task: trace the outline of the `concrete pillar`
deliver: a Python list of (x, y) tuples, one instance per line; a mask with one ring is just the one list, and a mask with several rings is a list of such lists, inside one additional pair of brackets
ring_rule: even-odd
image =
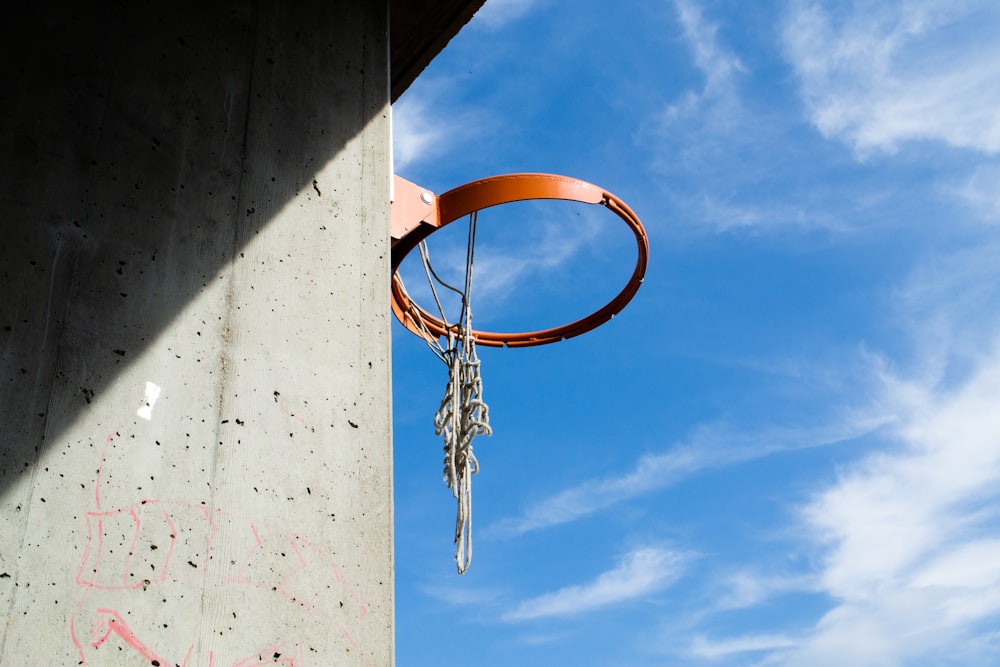
[(0, 665), (389, 665), (393, 659), (390, 348), (388, 324), (388, 102), (385, 5), (364, 0), (263, 1), (224, 3), (121, 3), (117, 8), (26, 9), (5, 28), (0, 137), (0, 416)]

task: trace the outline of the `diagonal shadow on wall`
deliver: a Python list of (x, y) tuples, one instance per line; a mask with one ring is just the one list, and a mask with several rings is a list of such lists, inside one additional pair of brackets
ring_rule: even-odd
[[(5, 29), (0, 104), (5, 119), (0, 129), (0, 280), (5, 291), (0, 304), (0, 496), (73, 421), (241, 251), (293, 197), (315, 187), (315, 196), (336, 197), (337, 184), (315, 184), (314, 175), (388, 108), (385, 37), (369, 27), (387, 24), (384, 3), (344, 2), (99, 3), (62, 11), (44, 3), (25, 4)], [(357, 216), (341, 215), (327, 224), (361, 226)], [(383, 178), (387, 189), (389, 172), (377, 176), (356, 174), (357, 181)]]

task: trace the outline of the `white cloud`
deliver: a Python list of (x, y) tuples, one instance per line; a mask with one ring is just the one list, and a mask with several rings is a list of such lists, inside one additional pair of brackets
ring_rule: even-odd
[(997, 586), (1000, 582), (1000, 539), (995, 538), (970, 542), (936, 559), (916, 575), (913, 582), (916, 587), (985, 588)]
[(816, 586), (814, 578), (808, 575), (767, 575), (745, 570), (726, 577), (723, 581), (724, 592), (712, 607), (712, 611), (719, 611), (741, 609), (753, 607), (776, 596), (791, 592), (815, 590)]
[[(491, 252), (489, 248), (477, 249), (476, 253), (474, 290), (479, 299), (494, 306), (502, 302), (516, 286), (540, 274), (556, 270), (572, 259), (587, 246), (596, 242), (608, 228), (603, 222), (611, 221), (613, 216), (601, 207), (582, 205), (577, 207), (559, 202), (560, 207), (584, 209), (581, 215), (574, 218), (571, 226), (564, 223), (544, 218), (536, 219), (526, 236), (520, 237), (516, 246)], [(605, 221), (598, 219), (607, 216)]]
[[(564, 216), (552, 216), (550, 211), (525, 213), (518, 203), (480, 212), (479, 235), (476, 243), (472, 290), (474, 312), (479, 314), (499, 312), (506, 301), (519, 295), (518, 289), (530, 282), (534, 285), (544, 278), (555, 275), (569, 263), (580, 258), (585, 249), (599, 247), (599, 242), (612, 237), (609, 232), (616, 223), (615, 217), (601, 206), (554, 202)], [(438, 233), (428, 238), (431, 266), (440, 278), (457, 289), (463, 287), (467, 240), (464, 221), (455, 221), (454, 225), (461, 227), (463, 233), (448, 236)], [(431, 307), (436, 309), (418, 253), (414, 250), (412, 259), (407, 258), (400, 270), (409, 294), (425, 308)], [(461, 311), (460, 298), (453, 293), (435, 286), (450, 321), (455, 321)], [(627, 264), (623, 267), (626, 278), (631, 267)]]
[(418, 586), (423, 593), (432, 598), (453, 606), (472, 606), (480, 608), (496, 601), (501, 595), (500, 591), (493, 589), (476, 587), (468, 585), (464, 579), (457, 579), (452, 576), (449, 580), (439, 581), (433, 585), (429, 584)]
[(846, 231), (848, 227), (836, 216), (825, 210), (781, 203), (749, 204), (739, 204), (718, 199), (708, 193), (703, 193), (701, 197), (688, 205), (691, 210), (697, 211), (695, 218), (703, 221), (716, 232), (773, 230), (777, 228), (787, 229), (793, 227), (808, 229), (825, 229), (831, 231)]
[[(723, 596), (707, 613), (743, 609), (752, 614), (774, 596), (795, 592), (812, 593), (811, 600), (830, 600), (826, 612), (803, 630), (804, 617), (764, 630), (791, 643), (763, 649), (759, 664), (799, 667), (853, 666), (890, 667), (913, 664), (998, 664), (1000, 649), (996, 627), (1000, 619), (1000, 349), (1000, 315), (995, 307), (1000, 293), (1000, 265), (992, 228), (978, 228), (979, 244), (951, 253), (941, 246), (921, 262), (897, 293), (889, 316), (901, 329), (892, 360), (869, 355), (873, 375), (880, 376), (882, 387), (872, 402), (893, 418), (879, 436), (884, 445), (843, 468), (800, 508), (801, 532), (794, 551), (809, 554), (814, 565), (797, 575), (766, 576), (748, 567), (725, 583)], [(718, 645), (718, 660), (731, 640), (724, 637), (691, 646), (708, 658)], [(902, 353), (903, 341), (912, 342), (912, 354)], [(738, 648), (743, 636), (732, 638)]]
[(392, 112), (393, 167), (396, 172), (404, 171), (413, 164), (435, 152), (445, 150), (441, 144), (445, 142), (447, 137), (447, 127), (445, 123), (431, 115), (424, 100), (416, 95), (402, 98), (393, 105)]
[(689, 654), (695, 657), (705, 659), (715, 659), (741, 653), (765, 651), (790, 647), (795, 645), (795, 640), (782, 635), (747, 635), (723, 640), (710, 640), (702, 636), (694, 637), (688, 650)]
[[(984, 655), (961, 658), (964, 647), (990, 647), (989, 636), (1000, 614), (1000, 445), (1000, 356), (996, 347), (973, 375), (959, 387), (917, 386), (896, 380), (888, 382), (886, 402), (894, 402), (900, 418), (894, 429), (895, 448), (871, 454), (841, 473), (835, 483), (816, 495), (803, 510), (803, 519), (823, 554), (817, 581), (819, 590), (837, 602), (795, 648), (780, 655), (779, 665), (899, 665), (917, 658), (929, 660), (946, 656), (960, 664), (983, 664)], [(998, 646), (989, 649), (996, 659)]]
[(968, 531), (967, 519), (975, 506), (985, 510), (996, 499), (993, 484), (1000, 479), (1000, 410), (995, 409), (1000, 403), (1000, 360), (994, 360), (955, 395), (939, 395), (933, 390), (909, 387), (898, 392), (910, 414), (899, 433), (906, 449), (897, 454), (875, 454), (844, 475), (836, 485), (819, 496), (805, 511), (808, 519), (825, 541), (835, 545), (827, 561), (826, 576), (828, 588), (845, 596), (860, 595), (891, 574), (896, 574)]
[(716, 427), (702, 427), (686, 442), (663, 453), (643, 455), (627, 473), (586, 481), (542, 500), (528, 507), (521, 516), (504, 519), (485, 529), (484, 536), (509, 537), (574, 521), (621, 502), (671, 486), (680, 480), (705, 469), (722, 467), (790, 450), (827, 445), (860, 437), (885, 423), (884, 416), (860, 417), (838, 428), (796, 429), (777, 429), (750, 435), (732, 432)]
[(719, 44), (717, 38), (718, 26), (707, 22), (702, 14), (701, 7), (686, 0), (676, 0), (675, 5), (684, 30), (684, 35), (691, 48), (695, 63), (705, 75), (706, 80), (703, 94), (710, 96), (719, 96), (729, 92), (735, 74), (745, 72), (745, 68), (737, 57), (731, 54)]
[(917, 263), (916, 267), (896, 294), (896, 317), (905, 338), (912, 340), (915, 349), (913, 367), (908, 373), (926, 386), (946, 381), (950, 376), (963, 381), (962, 370), (974, 368), (980, 364), (995, 332), (1000, 331), (1000, 310), (993, 306), (1000, 300), (1000, 263), (996, 259), (1000, 254), (1000, 244), (988, 236), (979, 238), (975, 245), (947, 254), (939, 253)]
[[(689, 0), (676, 0), (674, 4), (692, 62), (702, 76), (701, 85), (680, 92), (660, 111), (645, 120), (636, 141), (645, 148), (652, 146), (652, 170), (664, 175), (661, 185), (670, 204), (679, 208), (678, 218), (690, 224), (678, 229), (746, 234), (818, 230), (841, 232), (849, 228), (842, 198), (832, 205), (827, 186), (810, 191), (789, 189), (788, 183), (801, 182), (801, 174), (786, 173), (786, 167), (800, 158), (801, 139), (793, 136), (783, 110), (772, 105), (744, 104), (742, 95), (758, 83), (738, 55), (724, 41), (719, 26), (706, 17), (705, 8)], [(772, 194), (780, 190), (780, 201)]]
[(396, 173), (402, 174), (416, 165), (441, 158), (461, 146), (468, 145), (487, 128), (491, 127), (490, 119), (486, 113), (473, 107), (457, 106), (449, 101), (453, 85), (449, 80), (422, 80), (421, 85), (410, 89), (392, 105), (393, 168)]
[(663, 120), (668, 124), (678, 120), (695, 117), (703, 119), (706, 107), (713, 108), (713, 119), (720, 122), (728, 121), (739, 105), (735, 87), (735, 76), (746, 71), (740, 60), (721, 45), (717, 38), (718, 26), (705, 20), (700, 6), (687, 0), (676, 0), (675, 5), (684, 33), (684, 37), (691, 51), (694, 63), (704, 76), (704, 83), (701, 91), (687, 91), (664, 111)]
[(692, 657), (732, 664), (747, 664), (741, 654), (755, 652), (752, 663), (793, 667), (895, 667), (912, 664), (996, 664), (1000, 656), (1000, 636), (995, 629), (1000, 616), (1000, 405), (1000, 341), (996, 341), (962, 382), (946, 381), (947, 374), (924, 374), (919, 381), (904, 381), (882, 370), (885, 389), (878, 402), (896, 417), (884, 434), (886, 446), (847, 466), (801, 508), (803, 535), (796, 549), (813, 547), (815, 569), (799, 574), (772, 576), (745, 569), (722, 581), (723, 594), (704, 614), (759, 609), (775, 596), (805, 591), (831, 600), (828, 610), (810, 627), (802, 629), (800, 616), (790, 628), (786, 619), (771, 632), (711, 638), (699, 634), (684, 651)]
[(827, 10), (824, 2), (798, 2), (786, 21), (783, 33), (786, 53), (798, 75), (810, 118), (824, 136), (847, 141), (861, 157), (873, 151), (894, 151), (902, 141), (931, 140), (993, 154), (1000, 151), (1000, 67), (1000, 41), (993, 38), (1000, 27), (1000, 17), (992, 0), (969, 2), (930, 0), (900, 0), (893, 2), (857, 2), (848, 9)]
[(484, 534), (490, 536), (514, 536), (540, 529), (574, 521), (622, 501), (671, 485), (681, 478), (709, 465), (709, 459), (702, 455), (696, 447), (680, 446), (663, 454), (643, 456), (630, 472), (620, 475), (587, 481), (544, 499), (531, 506), (519, 517), (503, 519), (485, 530)]
[(953, 189), (954, 194), (977, 213), (979, 218), (987, 222), (995, 223), (1000, 222), (1000, 165), (991, 164), (979, 166), (961, 186)]
[(491, 29), (498, 29), (526, 15), (536, 7), (538, 0), (487, 0), (483, 6), (475, 15), (475, 25), (482, 25)]
[(635, 550), (626, 555), (615, 568), (601, 574), (589, 583), (569, 586), (522, 602), (512, 611), (503, 616), (503, 620), (516, 621), (576, 615), (623, 602), (635, 600), (664, 589), (674, 582), (681, 575), (684, 564), (691, 559), (691, 555), (650, 547)]

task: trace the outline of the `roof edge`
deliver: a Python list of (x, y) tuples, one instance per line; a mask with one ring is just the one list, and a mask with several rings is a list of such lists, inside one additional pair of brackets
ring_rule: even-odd
[(395, 102), (427, 66), (484, 4), (486, 0), (456, 0), (432, 2), (415, 2), (411, 0), (389, 0), (389, 25), (391, 101)]

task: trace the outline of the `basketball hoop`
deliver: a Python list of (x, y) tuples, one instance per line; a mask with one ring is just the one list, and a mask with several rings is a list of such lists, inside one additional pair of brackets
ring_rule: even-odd
[[(546, 174), (509, 174), (473, 181), (438, 196), (396, 175), (394, 182), (394, 196), (391, 208), (391, 304), (394, 315), (407, 329), (423, 339), (449, 369), (449, 382), (434, 421), (437, 435), (443, 436), (445, 456), (444, 478), (458, 502), (455, 534), (456, 562), (460, 574), (464, 573), (472, 560), (471, 476), (479, 471), (478, 462), (471, 448), (475, 436), (491, 434), (487, 405), (483, 399), (480, 363), (474, 347), (478, 344), (496, 347), (524, 347), (548, 344), (581, 335), (610, 320), (628, 304), (642, 284), (648, 258), (648, 237), (640, 220), (622, 200), (595, 185), (569, 177)], [(549, 329), (515, 333), (483, 332), (472, 327), (471, 294), (477, 217), (480, 210), (507, 203), (539, 199), (572, 201), (604, 206), (621, 218), (633, 233), (637, 246), (637, 260), (633, 274), (623, 289), (603, 307), (582, 319)], [(465, 216), (470, 216), (464, 289), (460, 290), (442, 281), (432, 268), (424, 240), (434, 232)], [(411, 300), (397, 271), (403, 260), (414, 248), (418, 248), (440, 317), (433, 315)], [(448, 323), (434, 282), (462, 296), (462, 313), (456, 323)]]
[(477, 344), (495, 347), (524, 347), (548, 344), (581, 335), (610, 320), (624, 308), (635, 295), (642, 283), (648, 259), (648, 240), (646, 232), (639, 218), (621, 199), (597, 186), (578, 179), (558, 175), (525, 173), (502, 175), (470, 182), (438, 196), (398, 176), (394, 180), (395, 198), (392, 205), (391, 228), (392, 243), (391, 256), (391, 302), (394, 315), (409, 330), (422, 338), (426, 335), (418, 321), (423, 321), (427, 331), (438, 337), (447, 337), (448, 329), (443, 321), (425, 310), (410, 298), (397, 271), (407, 254), (432, 233), (463, 217), (486, 208), (512, 202), (543, 199), (572, 201), (604, 206), (620, 217), (634, 234), (637, 246), (637, 261), (632, 275), (625, 287), (606, 305), (582, 319), (545, 330), (507, 333), (472, 330), (471, 335)]

